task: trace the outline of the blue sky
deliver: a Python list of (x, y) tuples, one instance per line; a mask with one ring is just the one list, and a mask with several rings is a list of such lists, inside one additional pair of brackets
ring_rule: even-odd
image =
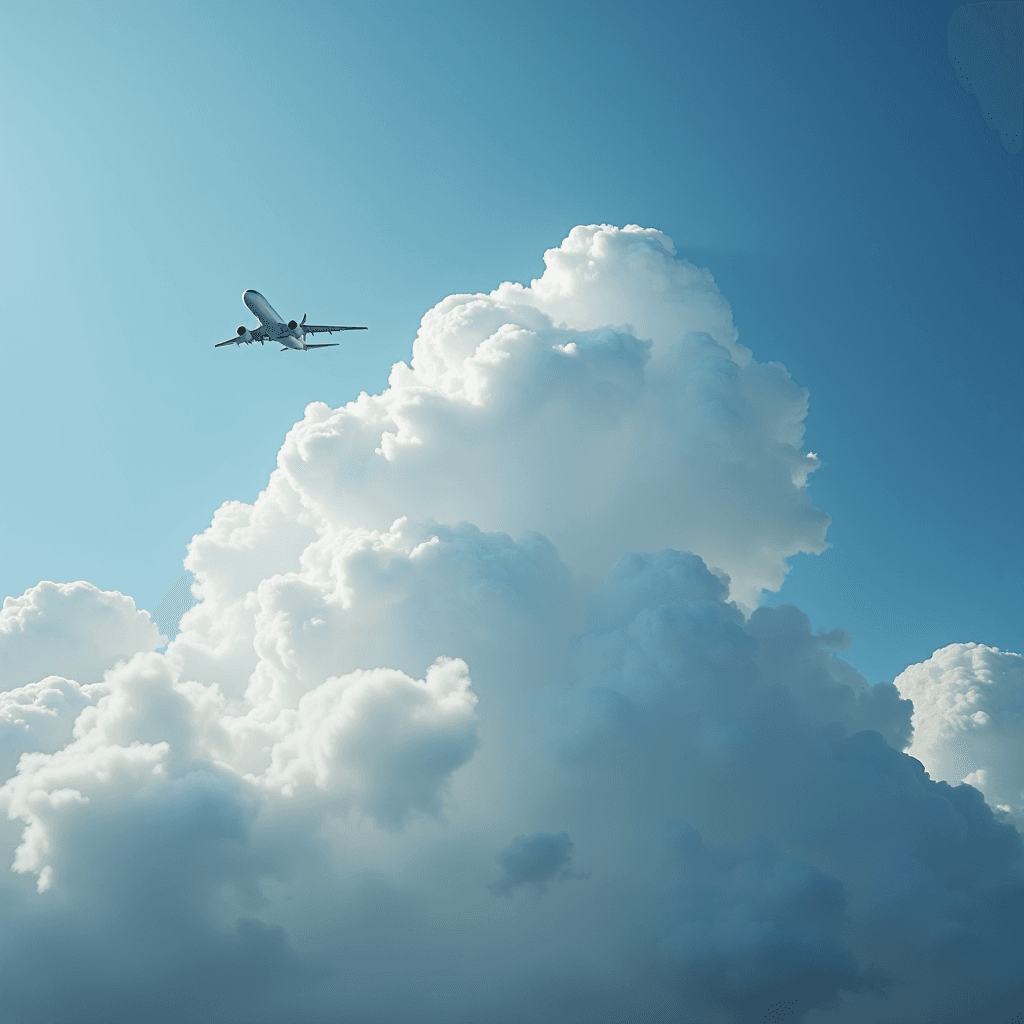
[[(42, 578), (95, 580), (152, 606), (176, 577), (185, 542), (225, 497), (252, 498), (264, 482), (276, 444), (310, 398), (338, 402), (381, 386), (392, 361), (406, 357), (421, 314), (443, 295), (537, 276), (540, 254), (576, 222), (639, 223), (663, 229), (686, 257), (712, 270), (757, 358), (781, 360), (813, 396), (807, 439), (827, 464), (812, 483), (817, 502), (833, 516), (829, 554), (799, 560), (785, 593), (824, 626), (844, 625), (858, 640), (853, 659), (874, 678), (887, 677), (945, 641), (970, 637), (1019, 648), (1021, 449), (1021, 162), (1004, 151), (953, 73), (945, 48), (946, 6), (791, 7), (786, 18), (760, 6), (652, 5), (645, 14), (527, 5), (512, 11), (460, 5), (136, 9), (116, 6), (11, 9), (5, 38), (6, 195), (5, 314), (24, 333), (10, 352), (4, 408), (12, 499), (5, 503), (4, 592), (15, 594)], [(372, 331), (325, 359), (282, 370), (270, 359), (210, 348), (245, 318), (241, 289), (260, 286), (280, 308), (370, 325)]]
[[(179, 4), (9, 5), (0, 39), (1, 312), (8, 324), (0, 408), (5, 457), (0, 546), (0, 864), (0, 990), (19, 1022), (329, 1024), (343, 1005), (352, 1024), (673, 1021), (758, 1024), (789, 1012), (798, 1024), (1007, 1024), (1021, 1004), (1024, 637), (1024, 464), (1024, 180), (1022, 158), (988, 122), (1020, 109), (1019, 88), (994, 113), (962, 84), (946, 49), (953, 4)], [(240, 298), (257, 287), (285, 317), (368, 326), (331, 352), (281, 353), (275, 345), (214, 349), (252, 319)], [(147, 616), (187, 567), (197, 600), (168, 644)]]
[[(782, 598), (800, 604), (820, 627), (844, 626), (856, 639), (850, 658), (875, 682), (954, 639), (1021, 648), (1021, 515), (1022, 157), (1008, 154), (957, 80), (945, 50), (951, 5), (646, 5), (642, 12), (572, 5), (217, 5), (12, 6), (4, 34), (4, 316), (12, 323), (2, 409), (8, 481), (0, 588), (14, 595), (41, 579), (88, 579), (153, 606), (179, 574), (185, 543), (225, 498), (252, 499), (264, 483), (279, 441), (309, 399), (338, 403), (382, 386), (392, 362), (407, 357), (421, 314), (444, 295), (537, 277), (542, 253), (576, 223), (638, 223), (665, 231), (683, 256), (712, 270), (756, 359), (781, 361), (811, 394), (807, 444), (825, 460), (812, 485), (816, 502), (833, 517), (827, 554), (797, 558)], [(283, 366), (267, 352), (212, 350), (247, 317), (239, 293), (258, 286), (280, 310), (371, 327), (336, 353)]]

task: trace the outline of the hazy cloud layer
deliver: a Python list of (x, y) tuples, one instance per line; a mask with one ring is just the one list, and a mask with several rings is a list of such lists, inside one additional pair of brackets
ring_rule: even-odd
[(389, 390), (335, 410), (313, 404), (288, 436), (267, 488), (252, 506), (227, 502), (188, 550), (196, 597), (167, 648), (146, 615), (121, 595), (44, 583), (4, 608), (0, 740), (19, 743), (0, 792), (2, 849), (14, 871), (0, 885), (0, 987), (12, 1020), (150, 1021), (365, 1022), (763, 1021), (784, 1011), (811, 1024), (1001, 1021), (1021, 1000), (1024, 853), (1019, 832), (971, 786), (938, 781), (901, 749), (913, 740), (931, 760), (941, 757), (947, 691), (997, 721), (1016, 693), (1011, 656), (966, 644), (959, 661), (872, 687), (841, 659), (845, 633), (817, 633), (795, 607), (755, 608), (761, 587), (780, 584), (788, 554), (821, 548), (826, 522), (803, 488), (815, 461), (800, 450), (806, 396), (779, 366), (761, 366), (742, 345), (710, 275), (676, 258), (668, 238), (651, 230), (586, 227), (549, 252), (541, 281), (446, 299), (425, 316), (410, 366), (396, 365)]

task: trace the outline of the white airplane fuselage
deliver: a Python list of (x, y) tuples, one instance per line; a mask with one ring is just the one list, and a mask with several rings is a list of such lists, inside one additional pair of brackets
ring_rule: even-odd
[(257, 291), (250, 289), (243, 292), (243, 302), (257, 318), (268, 332), (268, 340), (276, 341), (283, 346), (297, 350), (306, 350), (304, 340), (305, 334), (300, 324), (292, 329), (270, 305), (263, 295)]
[(306, 351), (338, 346), (339, 342), (305, 343), (307, 335), (325, 333), (332, 335), (337, 332), (360, 331), (367, 330), (365, 326), (308, 324), (305, 313), (300, 321), (290, 320), (286, 322), (273, 308), (262, 294), (252, 289), (248, 289), (242, 293), (245, 306), (260, 320), (260, 327), (250, 329), (243, 325), (238, 327), (235, 336), (215, 344), (215, 349), (231, 345), (250, 345), (256, 342), (277, 341), (282, 346), (281, 351), (291, 350)]

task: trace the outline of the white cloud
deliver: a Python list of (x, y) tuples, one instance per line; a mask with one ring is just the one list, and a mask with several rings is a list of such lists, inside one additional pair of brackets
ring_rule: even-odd
[(38, 751), (53, 753), (71, 740), (73, 724), (79, 712), (105, 691), (100, 682), (105, 671), (139, 651), (153, 651), (164, 641), (148, 613), (137, 609), (132, 599), (116, 592), (105, 592), (86, 582), (59, 584), (43, 581), (19, 597), (6, 597), (0, 616), (0, 782), (10, 777), (22, 753)]
[(107, 668), (139, 651), (153, 651), (163, 642), (147, 611), (138, 610), (131, 598), (116, 592), (105, 592), (86, 582), (58, 584), (44, 581), (17, 597), (5, 597), (0, 615), (0, 685), (9, 690), (49, 675), (59, 675), (84, 683), (97, 682)]
[(1019, 829), (1024, 828), (1024, 656), (979, 644), (962, 642), (937, 650), (928, 660), (908, 667), (894, 682), (902, 695), (914, 702), (913, 741), (907, 752), (921, 761), (931, 776), (954, 784), (965, 781), (982, 792), (989, 804), (1013, 816)]
[(395, 364), (388, 389), (335, 410), (315, 402), (288, 435), (270, 485), (251, 510), (234, 503), (220, 510), (210, 531), (193, 543), (187, 565), (196, 575), (202, 595), (232, 565), (239, 581), (251, 581), (272, 566), (294, 569), (311, 531), (364, 527), (384, 531), (397, 517), (463, 522), (516, 537), (533, 529), (553, 542), (570, 568), (601, 577), (624, 550), (690, 549), (731, 575), (734, 597), (753, 608), (763, 587), (779, 589), (790, 554), (823, 550), (828, 517), (814, 507), (803, 484), (819, 462), (801, 449), (807, 395), (779, 364), (757, 364), (737, 341), (729, 309), (708, 273), (674, 257), (670, 241), (657, 231), (603, 227), (575, 228), (561, 248), (546, 252), (547, 271), (529, 287), (505, 284), (489, 294), (449, 296), (424, 316), (410, 364)]
[(54, 753), (34, 752), (22, 757), (17, 773), (0, 789), (0, 808), (25, 825), (13, 866), (15, 871), (37, 873), (41, 892), (55, 879), (49, 856), (60, 843), (62, 814), (98, 799), (115, 805), (138, 798), (162, 781), (212, 766), (233, 773), (248, 784), (292, 797), (305, 786), (324, 792), (321, 806), (344, 812), (353, 806), (387, 828), (400, 828), (414, 811), (437, 817), (443, 812), (443, 794), (451, 774), (471, 756), (477, 742), (474, 696), (464, 661), (440, 658), (419, 681), (394, 670), (357, 671), (341, 678), (332, 677), (303, 695), (294, 711), (270, 699), (254, 706), (242, 717), (231, 716), (217, 688), (179, 680), (172, 661), (158, 654), (142, 655), (106, 674), (106, 693), (77, 717), (73, 741)]
[(721, 295), (710, 272), (678, 257), (671, 239), (658, 230), (629, 225), (622, 229), (607, 225), (575, 226), (560, 246), (544, 253), (546, 272), (528, 288), (512, 283), (502, 284), (494, 294), (504, 301), (531, 304), (550, 317), (556, 325), (584, 331), (610, 327), (625, 327), (638, 338), (653, 339), (657, 353), (689, 332), (706, 332), (729, 351), (732, 360), (744, 366), (750, 361), (751, 351), (740, 344), (728, 304)]
[(464, 661), (441, 658), (427, 670), (425, 680), (414, 680), (396, 670), (359, 671), (342, 678), (333, 677), (302, 697), (287, 734), (271, 749), (271, 763), (263, 777), (265, 784), (289, 795), (306, 779), (322, 790), (351, 791), (351, 799), (384, 826), (400, 827), (412, 810), (436, 816), (442, 811), (440, 793), (451, 773), (469, 759), (477, 743), (474, 707), (477, 703)]
[[(678, 259), (658, 231), (575, 228), (535, 283), (445, 299), (424, 317), (410, 366), (396, 365), (389, 390), (334, 410), (315, 403), (289, 434), (267, 487), (254, 504), (226, 503), (188, 548), (196, 598), (163, 654), (149, 618), (123, 596), (44, 583), (13, 603), (1, 640), (0, 725), (26, 752), (0, 792), (9, 819), (0, 842), (15, 870), (0, 886), (0, 983), (9, 1015), (29, 1024), (75, 1015), (80, 1020), (330, 1021), (341, 1004), (352, 1021), (592, 1021), (706, 1019), (738, 1024), (786, 1010), (813, 1024), (952, 1023), (959, 991), (971, 991), (977, 1020), (1013, 1005), (1020, 945), (1022, 839), (970, 788), (933, 781), (901, 748), (910, 740), (911, 705), (894, 685), (869, 686), (841, 657), (843, 631), (818, 634), (794, 607), (755, 608), (762, 586), (778, 586), (789, 554), (821, 549), (826, 521), (803, 488), (815, 461), (800, 450), (806, 395), (780, 366), (758, 364), (742, 346), (711, 276)], [(545, 891), (542, 899), (492, 899), (526, 887)], [(983, 709), (994, 729), (1001, 703), (986, 696)]]
[(98, 692), (102, 692), (104, 688), (98, 684), (82, 686), (74, 681), (55, 676), (49, 676), (39, 681), (0, 693), (0, 782), (12, 776), (21, 753), (39, 751), (51, 753), (65, 746), (71, 740), (74, 722), (79, 712), (94, 700)]

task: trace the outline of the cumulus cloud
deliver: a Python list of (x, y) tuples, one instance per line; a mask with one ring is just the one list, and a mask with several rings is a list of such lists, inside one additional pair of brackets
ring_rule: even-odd
[(762, 589), (781, 586), (790, 554), (822, 551), (828, 517), (814, 507), (804, 486), (818, 459), (801, 449), (807, 396), (780, 364), (760, 364), (738, 343), (729, 308), (708, 272), (677, 258), (671, 241), (657, 230), (590, 226), (574, 228), (561, 247), (545, 253), (546, 272), (528, 287), (506, 283), (489, 294), (449, 296), (423, 317), (410, 364), (395, 364), (386, 390), (334, 410), (315, 402), (287, 437), (272, 484), (251, 509), (226, 505), (201, 543), (194, 544), (187, 565), (201, 582), (207, 565), (223, 568), (244, 551), (249, 557), (238, 578), (245, 579), (276, 559), (293, 569), (311, 530), (387, 526), (401, 516), (455, 523), (466, 519), (487, 532), (540, 532), (552, 542), (569, 568), (601, 577), (623, 551), (686, 547), (729, 574), (735, 599), (753, 608)]
[[(668, 550), (650, 555), (628, 554), (612, 569), (607, 586), (591, 602), (590, 628), (578, 643), (578, 675), (588, 683), (566, 706), (585, 723), (566, 732), (566, 751), (602, 750), (606, 750), (613, 734), (623, 743), (645, 727), (668, 728), (663, 699), (686, 702), (672, 708), (679, 717), (678, 727), (693, 735), (691, 750), (711, 759), (728, 760), (741, 754), (754, 740), (756, 719), (768, 713), (767, 707), (740, 714), (738, 701), (783, 700), (807, 725), (837, 736), (871, 728), (899, 748), (910, 738), (911, 703), (900, 698), (892, 684), (871, 685), (833, 652), (847, 641), (844, 634), (812, 632), (808, 618), (792, 606), (758, 609), (747, 621), (736, 605), (727, 601), (728, 584), (693, 554)], [(719, 692), (726, 669), (744, 684), (731, 695)], [(757, 688), (767, 684), (786, 687), (765, 696)], [(703, 709), (719, 704), (720, 714), (706, 718)]]
[(86, 582), (59, 584), (44, 581), (17, 597), (5, 597), (0, 615), (0, 684), (6, 690), (39, 680), (47, 675), (59, 675), (85, 683), (97, 682), (107, 668), (137, 652), (155, 650), (164, 640), (147, 612), (137, 609), (131, 598), (115, 592), (105, 592)]
[(71, 740), (74, 722), (79, 712), (92, 702), (92, 695), (102, 688), (97, 684), (83, 686), (74, 681), (55, 676), (49, 676), (39, 681), (11, 689), (0, 693), (0, 779), (5, 780), (13, 774), (21, 754), (30, 751), (54, 752)]
[(894, 680), (901, 694), (913, 702), (913, 742), (907, 751), (922, 762), (932, 777), (952, 783), (967, 782), (982, 792), (990, 805), (1011, 816), (1023, 832), (1024, 826), (1024, 657), (975, 643), (954, 644), (937, 651), (926, 661), (910, 666)]
[[(51, 858), (69, 816), (74, 817), (82, 804), (123, 802), (148, 793), (162, 781), (211, 767), (232, 771), (242, 782), (291, 797), (304, 786), (328, 793), (333, 810), (356, 807), (387, 828), (398, 828), (413, 811), (435, 816), (442, 812), (442, 794), (450, 773), (467, 760), (476, 745), (475, 702), (464, 662), (440, 658), (420, 681), (394, 670), (363, 671), (330, 678), (304, 695), (294, 711), (267, 700), (240, 718), (229, 715), (217, 691), (194, 681), (180, 683), (172, 662), (158, 655), (140, 656), (107, 674), (107, 692), (76, 719), (73, 741), (53, 754), (36, 752), (22, 756), (17, 773), (0, 790), (0, 808), (25, 825), (12, 870), (36, 873), (40, 892), (50, 887), (54, 878)], [(262, 772), (243, 771), (259, 765)]]
[(466, 663), (441, 657), (427, 672), (424, 680), (414, 680), (395, 670), (360, 671), (341, 678), (333, 677), (303, 697), (285, 735), (271, 749), (271, 763), (262, 777), (266, 784), (290, 796), (305, 778), (322, 790), (343, 786), (352, 791), (351, 799), (380, 823), (398, 828), (412, 810), (434, 815), (441, 813), (440, 791), (450, 774), (470, 757), (477, 741), (474, 707), (478, 698), (471, 692)]
[[(668, 550), (657, 555), (625, 557), (612, 573), (609, 587), (595, 598), (590, 630), (578, 644), (584, 682), (560, 702), (554, 736), (574, 794), (589, 813), (566, 821), (581, 848), (599, 843), (603, 853), (643, 864), (637, 841), (660, 818), (675, 816), (687, 823), (671, 836), (656, 875), (678, 882), (651, 885), (656, 959), (692, 1010), (729, 1010), (734, 1020), (761, 1020), (769, 1005), (789, 999), (801, 1014), (826, 1013), (820, 1020), (944, 1020), (949, 989), (940, 972), (991, 996), (990, 1007), (1009, 1007), (1020, 995), (1019, 962), (1024, 951), (1012, 923), (1024, 907), (1021, 836), (995, 816), (975, 789), (930, 780), (919, 762), (885, 741), (908, 737), (912, 706), (890, 687), (871, 687), (833, 654), (835, 635), (813, 633), (806, 618), (792, 608), (761, 608), (747, 621), (724, 597), (724, 584), (694, 556)], [(979, 1020), (987, 1013), (983, 999), (974, 1005)]]
[[(1018, 830), (975, 789), (939, 772), (902, 749), (943, 733), (950, 700), (911, 694), (912, 669), (893, 684), (870, 686), (842, 658), (846, 634), (817, 632), (795, 607), (757, 608), (762, 588), (781, 584), (788, 555), (822, 549), (827, 518), (812, 505), (805, 484), (816, 461), (801, 450), (807, 397), (781, 366), (759, 364), (742, 344), (711, 275), (685, 262), (659, 231), (589, 226), (572, 230), (537, 282), (447, 298), (425, 316), (409, 364), (396, 364), (387, 390), (336, 410), (314, 403), (289, 434), (267, 486), (253, 505), (227, 502), (189, 546), (192, 599), (175, 596), (169, 644), (127, 597), (46, 583), (5, 605), (0, 636), (0, 732), (5, 760), (0, 851), (14, 869), (0, 885), (0, 982), (11, 1019), (108, 1021), (326, 1020), (452, 1022), (680, 1020), (752, 1024), (786, 1011), (811, 1024), (997, 1020), (1021, 999), (1024, 848)], [(974, 657), (956, 698), (1005, 728), (1014, 694), (1010, 661)], [(1010, 780), (994, 739), (971, 770)], [(543, 899), (493, 899), (528, 889)]]
[(76, 715), (104, 691), (101, 681), (105, 671), (139, 651), (154, 651), (164, 640), (147, 612), (137, 609), (132, 599), (116, 592), (105, 592), (86, 582), (59, 584), (43, 581), (19, 597), (6, 597), (0, 616), (0, 782), (10, 777), (22, 753), (37, 751), (52, 753), (70, 741)]

